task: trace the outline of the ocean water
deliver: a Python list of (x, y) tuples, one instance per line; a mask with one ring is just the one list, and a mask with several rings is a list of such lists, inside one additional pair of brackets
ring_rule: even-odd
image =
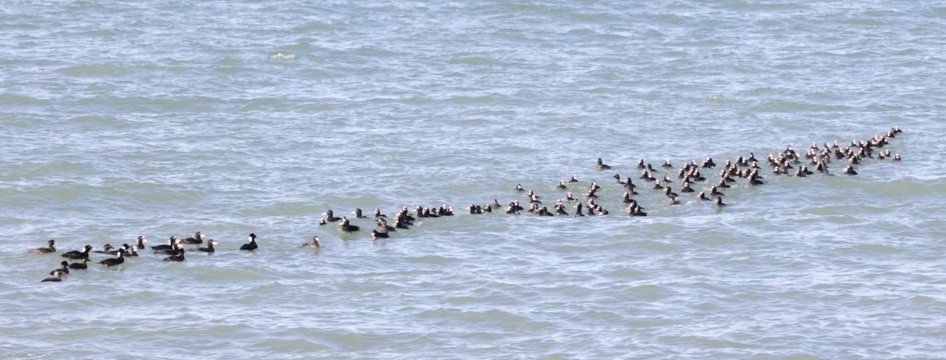
[[(0, 358), (548, 358), (940, 358), (946, 349), (946, 188), (943, 138), (946, 133), (946, 5), (932, 1), (799, 2), (753, 1), (659, 1), (636, 4), (615, 1), (430, 3), (178, 2), (159, 4), (119, 1), (9, 1), (0, 6), (0, 215)], [(885, 148), (902, 155), (903, 161), (865, 159), (855, 176), (841, 176), (842, 162), (831, 163), (833, 176), (779, 177), (761, 163), (765, 186), (749, 186), (743, 179), (725, 192), (726, 208), (717, 208), (686, 193), (677, 207), (638, 177), (638, 159), (677, 179), (658, 165), (714, 158), (718, 164), (754, 152), (760, 160), (783, 149), (868, 138), (897, 126), (903, 129)], [(96, 253), (88, 270), (71, 272), (61, 283), (40, 283), (63, 258), (27, 253), (55, 238), (59, 252), (127, 243), (144, 234), (153, 246), (198, 231), (220, 242), (212, 256), (188, 250), (184, 263), (170, 263), (148, 250), (112, 269), (95, 263), (107, 257)], [(573, 175), (582, 181), (568, 188), (582, 201), (592, 180), (601, 185), (598, 201), (610, 215), (578, 217), (465, 213), (469, 204), (529, 202), (514, 186), (533, 190), (548, 207), (566, 194), (555, 186)], [(386, 239), (370, 240), (371, 219), (353, 219), (354, 208), (394, 214), (399, 208), (452, 205), (456, 216), (424, 219)], [(647, 217), (628, 217), (612, 175), (633, 176)], [(330, 208), (363, 229), (353, 234), (317, 222)], [(251, 253), (237, 250), (251, 231), (259, 236), (260, 249)], [(299, 247), (315, 234), (322, 238), (319, 250)], [(718, 178), (717, 170), (702, 172), (711, 182), (694, 184), (700, 191)], [(597, 157), (614, 168), (596, 171)]]

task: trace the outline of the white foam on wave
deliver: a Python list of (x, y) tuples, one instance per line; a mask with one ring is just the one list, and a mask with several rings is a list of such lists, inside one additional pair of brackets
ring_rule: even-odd
[(279, 52), (275, 54), (274, 54), (269, 57), (271, 60), (282, 61), (290, 61), (295, 60), (296, 56), (295, 54), (290, 54)]

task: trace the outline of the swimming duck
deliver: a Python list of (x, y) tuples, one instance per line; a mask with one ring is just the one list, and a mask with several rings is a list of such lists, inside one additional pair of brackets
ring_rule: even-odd
[(215, 251), (215, 246), (219, 243), (215, 240), (209, 240), (207, 243), (207, 247), (200, 247), (199, 246), (198, 251), (210, 253), (214, 253)]
[(728, 205), (723, 202), (721, 197), (716, 197), (715, 205), (718, 207), (721, 207), (726, 206)]
[(65, 274), (69, 274), (69, 265), (68, 261), (63, 261), (60, 263), (60, 267), (53, 270), (48, 274), (53, 275), (54, 272), (60, 271), (64, 273)]
[(117, 257), (105, 259), (99, 262), (101, 264), (107, 267), (115, 266), (123, 263), (124, 261), (124, 253), (125, 253), (124, 249), (120, 249), (117, 253)]
[(182, 239), (174, 237), (174, 244), (167, 248), (162, 247), (161, 249), (155, 249), (155, 247), (152, 247), (153, 251), (159, 253), (167, 255), (171, 255), (176, 254), (178, 249), (183, 247), (183, 243)]
[(306, 242), (301, 247), (319, 248), (320, 246), (319, 240), (321, 239), (317, 235), (312, 237), (310, 241)]
[(44, 247), (37, 248), (30, 250), (30, 253), (41, 254), (51, 253), (56, 251), (55, 246), (55, 239), (51, 239), (47, 241), (47, 245), (48, 246)]
[(579, 202), (577, 202), (574, 206), (576, 210), (575, 217), (580, 217), (584, 216), (583, 212), (582, 211), (582, 207), (583, 205)]
[(82, 251), (70, 251), (63, 254), (60, 256), (72, 259), (88, 259), (90, 251), (94, 248), (90, 245), (86, 245)]
[(334, 214), (333, 210), (329, 209), (324, 213), (326, 222), (336, 222), (342, 219), (339, 218), (334, 216)]
[(711, 157), (707, 157), (704, 161), (701, 167), (704, 168), (714, 168), (716, 165)]
[(178, 248), (176, 254), (169, 256), (163, 259), (163, 261), (177, 262), (181, 262), (185, 260), (185, 249), (183, 248)]
[(240, 250), (252, 251), (258, 248), (258, 246), (256, 242), (256, 237), (255, 233), (251, 233), (248, 237), (248, 243), (243, 244), (240, 248)]
[(379, 208), (376, 208), (374, 211), (374, 217), (377, 219), (382, 218), (386, 218), (388, 217), (384, 214), (382, 214)]
[(203, 238), (204, 236), (202, 232), (201, 231), (197, 231), (194, 236), (195, 237), (190, 237), (183, 239), (183, 243), (186, 244), (202, 244), (204, 240)]
[(43, 282), (60, 282), (62, 281), (61, 277), (63, 273), (59, 270), (55, 270), (52, 274), (53, 275), (42, 280), (40, 281)]
[(103, 245), (103, 250), (99, 250), (93, 251), (93, 253), (108, 254), (114, 248), (111, 244), (107, 243)]
[(567, 216), (568, 214), (563, 203), (562, 203), (560, 199), (556, 204), (554, 208), (555, 208), (555, 213), (559, 215), (563, 215)]
[(677, 193), (673, 192), (672, 191), (670, 186), (666, 186), (664, 190), (665, 195), (671, 198), (672, 199), (674, 199), (679, 196)]
[(611, 169), (611, 166), (603, 163), (602, 159), (600, 158), (597, 159), (596, 168), (599, 170), (604, 170)]
[(136, 245), (138, 249), (144, 249), (146, 248), (144, 244), (149, 241), (142, 235), (140, 235), (136, 238), (136, 242), (135, 247)]
[(168, 244), (158, 245), (151, 246), (151, 249), (157, 251), (161, 251), (166, 250), (173, 249), (175, 245), (179, 242), (179, 238), (175, 236), (171, 236), (168, 241)]
[(731, 188), (731, 186), (727, 183), (725, 179), (720, 179), (719, 183), (718, 183), (717, 187), (722, 188)]
[(115, 255), (121, 250), (125, 251), (126, 255), (128, 253), (130, 246), (127, 244), (123, 244), (123, 245), (117, 248), (111, 248), (110, 250), (103, 252), (106, 254), (111, 255)]
[(710, 195), (713, 196), (724, 196), (725, 194), (719, 191), (717, 187), (718, 186), (712, 186), (710, 189)]
[(87, 265), (86, 263), (90, 260), (87, 258), (83, 258), (85, 259), (81, 259), (81, 262), (75, 262), (70, 264), (69, 267), (72, 269), (78, 269), (76, 270), (83, 269), (87, 269)]
[(354, 232), (360, 230), (359, 226), (353, 225), (351, 224), (346, 217), (342, 216), (342, 220), (339, 224), (339, 228), (340, 228), (345, 232)]
[[(382, 218), (377, 221), (377, 228), (378, 230), (383, 232), (396, 231), (396, 227), (390, 226), (385, 219)], [(482, 214), (482, 208), (478, 206), (475, 206), (473, 210), (477, 211)]]

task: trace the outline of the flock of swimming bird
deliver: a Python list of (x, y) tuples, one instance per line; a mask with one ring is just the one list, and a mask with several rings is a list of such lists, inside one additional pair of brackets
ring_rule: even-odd
[[(868, 139), (852, 140), (850, 146), (839, 145), (837, 141), (821, 146), (814, 142), (802, 156), (790, 146), (776, 154), (769, 154), (767, 161), (774, 175), (804, 177), (815, 174), (807, 168), (809, 164), (821, 174), (830, 175), (829, 166), (834, 161), (846, 163), (841, 171), (844, 175), (858, 175), (854, 166), (867, 159), (884, 159), (901, 160), (900, 154), (891, 154), (890, 149), (883, 149), (889, 140), (903, 132), (898, 126)], [(681, 182), (680, 193), (696, 193), (696, 199), (714, 202), (716, 207), (725, 207), (723, 190), (731, 188), (740, 178), (753, 187), (765, 184), (758, 161), (751, 151), (745, 158), (741, 155), (732, 161), (728, 160), (722, 165), (717, 182), (698, 192), (692, 187), (697, 183), (711, 183), (701, 173), (701, 169), (714, 169), (717, 165), (709, 156), (700, 164), (695, 160), (683, 164), (676, 173), (677, 181)], [(556, 187), (566, 193), (564, 199), (558, 199), (552, 209), (542, 205), (540, 198), (535, 192), (517, 185), (514, 191), (528, 195), (528, 210), (521, 206), (517, 198), (504, 207), (496, 199), (484, 205), (471, 204), (468, 208), (469, 214), (483, 214), (502, 210), (507, 214), (519, 214), (524, 211), (541, 216), (565, 216), (608, 215), (609, 211), (596, 201), (601, 186), (593, 180), (584, 196), (586, 200), (584, 204), (568, 191), (570, 184), (581, 183), (574, 174), (569, 181), (562, 179)], [(147, 240), (144, 236), (138, 236), (134, 245), (124, 244), (116, 248), (106, 243), (102, 250), (94, 251), (92, 245), (86, 245), (81, 249), (66, 252), (60, 255), (75, 262), (63, 261), (41, 282), (60, 282), (70, 271), (87, 269), (91, 254), (101, 254), (107, 257), (97, 262), (106, 268), (124, 264), (126, 257), (138, 257), (140, 251), (144, 251)], [(388, 224), (388, 216), (375, 209), (373, 218), (377, 226), (370, 231), (372, 239), (386, 238), (399, 229), (409, 229), (417, 218), (432, 218), (455, 215), (449, 205), (430, 208), (416, 206), (412, 214), (405, 205), (393, 217), (393, 225)], [(193, 237), (182, 238), (172, 235), (166, 244), (151, 246), (151, 252), (164, 256), (163, 261), (180, 262), (185, 260), (185, 245), (192, 245), (191, 251), (214, 253), (218, 241), (204, 238), (204, 234), (198, 230)], [(681, 195), (673, 191), (671, 174), (674, 167), (668, 158), (661, 166), (666, 172), (660, 180), (654, 174), (659, 172), (641, 158), (636, 166), (641, 174), (638, 179), (653, 184), (649, 186), (665, 195), (670, 206), (679, 205)], [(616, 183), (623, 188), (622, 201), (629, 216), (645, 216), (648, 215), (633, 197), (639, 194), (631, 176), (623, 180), (619, 174), (615, 174)], [(332, 210), (327, 210), (319, 222), (320, 226), (337, 222), (339, 230), (345, 233), (355, 233), (361, 230), (359, 226), (351, 224), (347, 216), (336, 217)], [(48, 240), (47, 246), (29, 250), (35, 254), (56, 254), (56, 240)], [(255, 234), (251, 233), (239, 249), (243, 251), (252, 251), (258, 248)], [(600, 171), (611, 170), (611, 166), (598, 157), (595, 167)], [(303, 247), (319, 248), (320, 244), (318, 236), (313, 236)], [(357, 220), (367, 218), (359, 208), (351, 212)], [(568, 207), (575, 211), (569, 214)]]

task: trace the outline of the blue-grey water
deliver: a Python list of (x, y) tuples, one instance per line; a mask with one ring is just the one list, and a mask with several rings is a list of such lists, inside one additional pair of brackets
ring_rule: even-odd
[[(13, 0), (0, 4), (0, 358), (552, 358), (939, 358), (946, 350), (946, 168), (942, 161), (946, 131), (946, 6), (937, 1), (786, 2), (778, 1), (622, 1), (315, 3), (300, 1), (177, 2)], [(721, 210), (686, 193), (677, 207), (641, 179), (636, 197), (649, 216), (627, 217), (613, 174), (637, 178), (640, 157), (657, 167), (667, 158), (677, 165), (711, 156), (719, 164), (753, 151), (760, 160), (789, 146), (803, 152), (810, 144), (868, 138), (897, 126), (903, 129), (885, 148), (902, 155), (903, 161), (865, 159), (855, 176), (841, 176), (842, 161), (831, 163), (832, 176), (777, 177), (762, 160), (763, 187), (740, 181), (727, 191)], [(142, 234), (154, 245), (200, 231), (220, 242), (213, 256), (189, 251), (185, 262), (171, 264), (149, 250), (112, 269), (91, 261), (89, 270), (74, 270), (59, 283), (40, 283), (62, 259), (58, 253), (90, 245), (131, 243)], [(593, 179), (602, 186), (599, 201), (611, 215), (579, 217), (465, 213), (469, 203), (528, 201), (514, 186), (535, 190), (547, 207), (566, 195), (555, 186), (575, 174), (581, 181), (568, 189), (581, 199)], [(382, 240), (370, 240), (371, 219), (352, 219), (363, 230), (351, 235), (317, 223), (327, 209), (350, 218), (355, 207), (393, 215), (399, 208), (450, 204), (457, 216), (423, 220)], [(237, 250), (251, 231), (259, 235), (259, 250), (250, 253)], [(50, 239), (58, 240), (56, 255), (29, 254)], [(314, 234), (322, 238), (320, 250), (299, 247)], [(600, 157), (614, 169), (598, 172), (593, 163)], [(718, 168), (703, 174), (716, 181)]]

